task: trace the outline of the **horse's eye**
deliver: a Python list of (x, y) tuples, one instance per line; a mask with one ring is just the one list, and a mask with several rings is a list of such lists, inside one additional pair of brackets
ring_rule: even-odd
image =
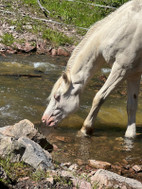
[(58, 94), (54, 94), (54, 96), (55, 100), (59, 102), (60, 100), (60, 95)]

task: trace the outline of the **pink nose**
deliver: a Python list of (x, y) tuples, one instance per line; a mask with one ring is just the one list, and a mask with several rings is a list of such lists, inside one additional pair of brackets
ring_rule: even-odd
[(42, 120), (43, 123), (47, 122), (45, 121), (49, 119), (49, 116), (45, 115), (43, 115), (41, 120)]
[(55, 125), (55, 122), (53, 121), (55, 121), (53, 116), (49, 116), (45, 114), (44, 114), (42, 118), (42, 122), (45, 123), (46, 126), (51, 126)]

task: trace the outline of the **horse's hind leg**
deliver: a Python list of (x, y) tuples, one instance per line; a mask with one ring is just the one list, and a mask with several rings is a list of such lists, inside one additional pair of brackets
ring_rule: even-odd
[(87, 117), (84, 122), (83, 126), (81, 130), (81, 132), (85, 135), (91, 134), (91, 133), (93, 129), (93, 123), (96, 118), (96, 117), (101, 106), (105, 100), (108, 95), (115, 89), (122, 80), (126, 78), (126, 76), (127, 70), (119, 65), (116, 61), (113, 66), (110, 74), (108, 78), (103, 86), (98, 92), (93, 100), (92, 106), (90, 111)]
[(140, 82), (141, 75), (136, 76), (138, 77), (132, 78), (127, 79), (127, 91), (128, 95), (127, 100), (127, 108), (128, 120), (128, 124), (127, 129), (125, 134), (125, 138), (126, 137), (132, 138), (135, 137), (136, 133), (136, 115), (137, 107), (138, 97)]

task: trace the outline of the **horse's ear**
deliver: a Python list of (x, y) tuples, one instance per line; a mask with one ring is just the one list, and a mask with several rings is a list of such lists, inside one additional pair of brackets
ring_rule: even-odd
[(71, 84), (71, 81), (69, 73), (63, 72), (62, 75), (62, 77), (66, 85), (66, 93), (69, 88)]
[(70, 83), (70, 79), (66, 72), (63, 72), (62, 75), (62, 77), (65, 83), (68, 84)]

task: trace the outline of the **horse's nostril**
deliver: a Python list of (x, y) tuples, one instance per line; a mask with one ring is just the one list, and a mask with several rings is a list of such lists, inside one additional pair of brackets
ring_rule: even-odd
[(47, 121), (44, 119), (42, 119), (42, 122), (45, 123)]

